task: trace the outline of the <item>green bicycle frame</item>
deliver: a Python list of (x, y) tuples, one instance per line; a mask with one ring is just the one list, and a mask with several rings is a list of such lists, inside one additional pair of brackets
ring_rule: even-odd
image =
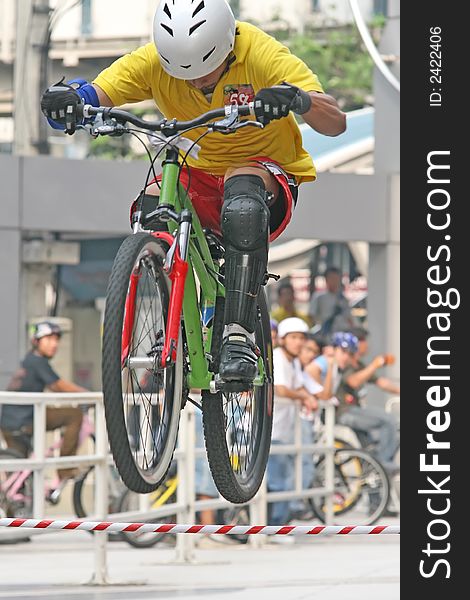
[[(188, 256), (189, 266), (185, 282), (183, 302), (183, 313), (190, 365), (187, 383), (189, 389), (209, 390), (214, 374), (208, 370), (208, 357), (211, 352), (214, 317), (217, 297), (225, 297), (225, 286), (218, 280), (219, 265), (213, 262), (206, 237), (197, 214), (185, 189), (179, 181), (180, 165), (177, 152), (170, 148), (163, 163), (159, 205), (171, 206), (177, 213), (186, 208), (192, 212), (192, 224)], [(265, 378), (264, 361), (260, 358), (258, 362), (258, 374), (253, 385), (263, 385)], [(168, 225), (170, 233), (177, 230), (178, 224), (171, 220)], [(200, 286), (200, 301), (198, 295), (196, 276)]]
[[(213, 326), (208, 326), (215, 313), (216, 296), (225, 296), (225, 287), (216, 277), (219, 267), (213, 260), (199, 219), (185, 190), (179, 181), (180, 165), (176, 157), (176, 152), (169, 150), (167, 154), (167, 159), (163, 164), (159, 204), (173, 207), (176, 212), (180, 212), (185, 208), (192, 212), (192, 226), (188, 257), (189, 267), (185, 284), (183, 302), (183, 312), (187, 345), (191, 368), (187, 383), (189, 389), (209, 389), (213, 374), (209, 371), (207, 355), (211, 352)], [(177, 229), (177, 224), (170, 220), (169, 227), (170, 232)], [(199, 282), (200, 288), (201, 305), (200, 306), (196, 282), (196, 277)]]

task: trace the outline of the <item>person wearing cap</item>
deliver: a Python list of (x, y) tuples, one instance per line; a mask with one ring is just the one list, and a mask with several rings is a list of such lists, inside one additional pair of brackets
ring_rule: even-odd
[[(63, 379), (54, 371), (49, 362), (57, 353), (62, 332), (57, 324), (47, 321), (41, 321), (34, 326), (31, 340), (32, 346), (22, 361), (20, 367), (14, 374), (8, 385), (7, 390), (18, 392), (43, 392), (47, 389), (54, 392), (82, 392), (86, 390), (78, 385)], [(22, 442), (21, 434), (31, 436), (33, 432), (33, 416), (34, 410), (32, 405), (13, 405), (5, 404), (2, 410), (0, 420), (0, 427), (7, 446), (26, 456), (28, 450)], [(80, 408), (67, 406), (59, 408), (46, 407), (46, 430), (63, 429), (63, 439), (61, 449), (61, 456), (67, 456), (76, 454), (83, 413)], [(59, 484), (76, 475), (75, 469), (58, 469)]]
[[(318, 409), (318, 403), (316, 397), (305, 388), (300, 361), (298, 357), (305, 342), (308, 329), (306, 322), (297, 317), (291, 317), (281, 321), (278, 326), (278, 341), (279, 345), (273, 352), (274, 376), (274, 406), (272, 440), (272, 445), (283, 444), (290, 444), (294, 442), (295, 423), (297, 414), (301, 407), (309, 413)], [(267, 473), (268, 489), (272, 491), (285, 491), (293, 488), (295, 467), (293, 455), (277, 454), (272, 454), (268, 461)], [(290, 515), (289, 501), (274, 503), (271, 507), (269, 520), (271, 525), (281, 525), (288, 522)]]
[(338, 404), (336, 393), (341, 381), (342, 374), (352, 361), (354, 356), (358, 350), (358, 338), (349, 332), (336, 332), (331, 337), (325, 348), (329, 348), (327, 352), (317, 357), (309, 364), (305, 368), (305, 372), (315, 381), (323, 386), (323, 390), (318, 395), (319, 398), (325, 400), (331, 400), (336, 404)]

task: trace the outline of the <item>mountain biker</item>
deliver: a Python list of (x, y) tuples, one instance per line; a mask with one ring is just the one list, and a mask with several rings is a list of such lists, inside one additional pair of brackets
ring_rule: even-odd
[[(282, 44), (249, 23), (237, 22), (226, 0), (181, 0), (172, 3), (162, 0), (157, 8), (154, 20), (154, 41), (119, 59), (98, 75), (91, 84), (81, 79), (52, 86), (42, 96), (41, 107), (47, 118), (69, 134), (74, 132), (78, 123), (77, 106), (82, 102), (98, 106), (112, 106), (153, 99), (166, 118), (190, 120), (211, 109), (232, 104), (244, 105), (254, 100), (257, 119), (266, 129), (246, 128), (236, 137), (211, 135), (200, 140), (201, 149), (198, 161), (188, 156), (189, 171), (182, 169), (180, 180), (189, 190), (190, 198), (203, 226), (223, 236), (225, 250), (225, 276), (226, 298), (219, 376), (226, 382), (252, 383), (257, 371), (258, 350), (254, 338), (257, 295), (267, 276), (268, 243), (278, 237), (289, 223), (297, 198), (299, 184), (317, 178), (311, 156), (302, 148), (300, 131), (290, 110), (295, 105), (307, 124), (320, 133), (331, 136), (340, 135), (346, 128), (345, 115), (332, 97), (324, 93), (317, 76)], [(154, 200), (160, 190), (154, 182), (143, 192), (144, 198)], [(195, 141), (201, 132), (189, 131), (186, 136)]]
[[(49, 362), (57, 352), (62, 334), (61, 328), (55, 323), (47, 321), (40, 321), (34, 327), (31, 340), (32, 347), (23, 360), (20, 367), (13, 376), (7, 388), (8, 390), (18, 392), (44, 392), (46, 387), (54, 392), (81, 392), (87, 390), (77, 385), (63, 379), (54, 371)], [(7, 446), (26, 456), (28, 449), (23, 436), (31, 436), (33, 432), (33, 418), (34, 410), (32, 405), (11, 405), (7, 404), (3, 406), (0, 421), (0, 427)], [(61, 456), (67, 456), (76, 454), (83, 413), (80, 408), (67, 406), (59, 408), (46, 407), (46, 427), (48, 431), (63, 428), (63, 440), (61, 448)], [(59, 484), (64, 482), (75, 475), (75, 468), (58, 469)]]

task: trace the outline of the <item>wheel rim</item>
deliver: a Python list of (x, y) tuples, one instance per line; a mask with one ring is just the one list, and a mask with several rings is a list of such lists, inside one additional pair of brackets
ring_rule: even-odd
[[(171, 434), (171, 419), (174, 407), (173, 386), (175, 375), (175, 366), (165, 369), (158, 368), (165, 338), (166, 326), (165, 319), (168, 302), (168, 293), (166, 285), (160, 280), (160, 272), (156, 267), (156, 257), (148, 246), (144, 246), (134, 265), (133, 275), (137, 275), (137, 288), (135, 292), (133, 326), (129, 341), (129, 349), (126, 362), (122, 366), (122, 390), (124, 413), (129, 442), (136, 467), (144, 477), (151, 478), (161, 463), (162, 455), (166, 451), (168, 438)], [(139, 360), (147, 360), (151, 358), (154, 366), (148, 368), (136, 365)]]
[[(269, 411), (272, 406), (272, 386), (265, 381), (262, 385), (255, 385), (253, 389), (247, 392), (227, 393), (222, 394), (226, 438), (230, 461), (234, 475), (241, 486), (248, 484), (258, 466), (259, 453), (264, 433), (263, 429), (266, 411)], [(256, 329), (256, 340), (260, 348), (266, 348), (262, 329), (259, 322)], [(270, 372), (265, 372), (265, 378), (269, 378)]]

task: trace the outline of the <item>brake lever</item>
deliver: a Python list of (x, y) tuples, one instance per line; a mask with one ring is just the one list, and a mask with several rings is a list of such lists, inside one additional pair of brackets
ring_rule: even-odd
[(239, 117), (237, 105), (231, 105), (230, 107), (226, 107), (226, 118), (220, 121), (216, 121), (208, 125), (208, 129), (215, 132), (224, 133), (232, 133), (233, 129), (237, 122)]
[(127, 128), (123, 125), (113, 118), (104, 120), (103, 118), (103, 114), (99, 113), (96, 117), (91, 127), (91, 132), (90, 132), (93, 137), (97, 137), (101, 135), (120, 136), (127, 132)]
[(240, 129), (244, 127), (251, 126), (262, 129), (264, 129), (265, 126), (261, 123), (257, 121), (244, 120), (234, 126), (233, 129), (234, 130)]
[[(226, 135), (235, 133), (239, 129), (249, 126), (251, 126), (259, 128), (264, 129), (264, 125), (256, 121), (244, 120), (229, 127), (224, 125), (223, 127), (222, 122), (214, 124), (211, 128), (214, 131)], [(219, 125), (215, 128), (214, 125)]]

